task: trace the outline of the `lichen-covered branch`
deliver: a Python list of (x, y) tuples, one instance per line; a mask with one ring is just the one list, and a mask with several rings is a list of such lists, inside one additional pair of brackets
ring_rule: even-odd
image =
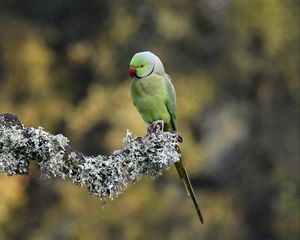
[(99, 196), (103, 200), (108, 198), (112, 199), (121, 194), (130, 182), (135, 182), (141, 179), (142, 175), (149, 175), (153, 177), (160, 175), (174, 163), (180, 159), (180, 155), (177, 149), (178, 137), (175, 133), (163, 132), (161, 127), (155, 127), (149, 128), (147, 137), (135, 137), (128, 131), (123, 141), (124, 149), (114, 151), (111, 155), (105, 156), (86, 156), (72, 148), (69, 144), (69, 140), (61, 134), (54, 135), (45, 131), (40, 127), (36, 128), (28, 127), (24, 126), (15, 115), (9, 114), (0, 114), (0, 174), (9, 175), (28, 174), (29, 160), (36, 160), (41, 171), (42, 177), (48, 178), (53, 177), (70, 178), (76, 185), (83, 186), (87, 186), (88, 190), (91, 194)]

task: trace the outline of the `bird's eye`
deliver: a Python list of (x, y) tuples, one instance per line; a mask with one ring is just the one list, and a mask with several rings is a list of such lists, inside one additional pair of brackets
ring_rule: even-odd
[(145, 66), (143, 64), (139, 66), (142, 68)]

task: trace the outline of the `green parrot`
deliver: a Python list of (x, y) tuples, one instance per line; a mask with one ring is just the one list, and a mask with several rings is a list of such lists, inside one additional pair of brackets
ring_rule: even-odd
[[(150, 124), (158, 120), (162, 120), (164, 123), (164, 131), (177, 132), (176, 123), (176, 99), (175, 90), (171, 79), (169, 75), (165, 73), (164, 67), (160, 59), (154, 54), (148, 51), (135, 53), (130, 62), (129, 73), (132, 78), (131, 89), (132, 101), (146, 123)], [(186, 170), (181, 158), (175, 165), (179, 175), (183, 182), (188, 194), (191, 198), (194, 204), (201, 223), (203, 223), (203, 218)]]

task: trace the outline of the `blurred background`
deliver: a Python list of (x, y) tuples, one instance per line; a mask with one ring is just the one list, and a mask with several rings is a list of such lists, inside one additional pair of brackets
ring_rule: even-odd
[(120, 197), (107, 203), (103, 210), (100, 200), (68, 181), (57, 179), (41, 181), (38, 169), (32, 162), (30, 176), (10, 177), (0, 176), (0, 239), (123, 239), (127, 240), (136, 239), (207, 239), (286, 240), (299, 239), (299, 27), (299, 2), (295, 0), (203, 0), (133, 1), (113, 0), (109, 1), (51, 0), (0, 0), (0, 112), (16, 113), (23, 123), (29, 126), (43, 126), (47, 131), (67, 135), (74, 147), (88, 155), (107, 154), (122, 147), (122, 140), (128, 128), (140, 137), (145, 134), (146, 126), (131, 102), (129, 87), (128, 65), (133, 53), (148, 49), (161, 57), (167, 71), (173, 78), (177, 93), (178, 127), (185, 140), (182, 146), (185, 162), (201, 206), (206, 222), (201, 227), (191, 201), (187, 196), (174, 167), (154, 181), (146, 177), (136, 184), (130, 186)]

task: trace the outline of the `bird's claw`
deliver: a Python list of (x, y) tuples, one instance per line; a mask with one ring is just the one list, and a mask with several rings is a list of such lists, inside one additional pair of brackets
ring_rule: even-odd
[(164, 128), (164, 122), (161, 120), (157, 120), (150, 124), (149, 125), (147, 129), (148, 135), (150, 135), (152, 133), (163, 132)]
[[(158, 120), (156, 121), (155, 121), (148, 125), (147, 132), (149, 136), (152, 133), (160, 133), (164, 131), (164, 122), (162, 120)], [(176, 133), (177, 139), (177, 140), (179, 143), (183, 143), (184, 139), (179, 133)]]
[(178, 132), (177, 134), (177, 140), (179, 143), (183, 143), (184, 139), (183, 136), (181, 136)]

